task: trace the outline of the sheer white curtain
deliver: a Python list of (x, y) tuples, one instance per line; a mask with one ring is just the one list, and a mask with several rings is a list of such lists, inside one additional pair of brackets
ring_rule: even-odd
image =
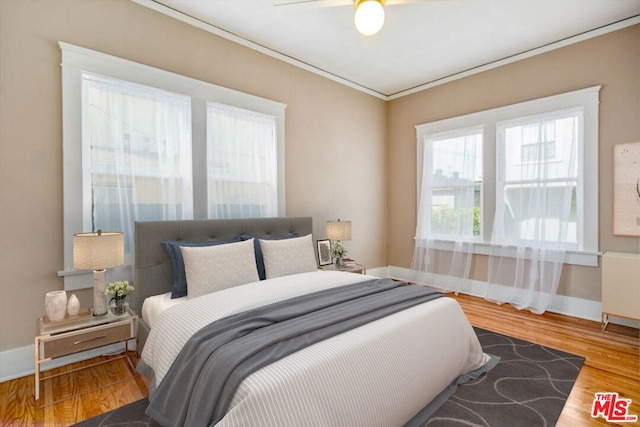
[(576, 201), (579, 196), (578, 179), (578, 147), (581, 111), (571, 110), (544, 115), (497, 123), (498, 163), (496, 197), (496, 210), (492, 236), (492, 251), (489, 261), (487, 300), (509, 303), (520, 309), (528, 309), (536, 313), (543, 313), (548, 307), (552, 297), (556, 294), (567, 249), (575, 248), (577, 243), (577, 219), (582, 213), (577, 207)]
[(84, 228), (99, 229), (124, 232), (126, 261), (132, 263), (134, 236), (134, 222), (138, 220), (164, 220), (193, 218), (193, 206), (191, 142), (191, 113), (190, 98), (149, 87), (83, 72), (82, 77), (83, 86), (82, 99), (83, 164), (89, 167), (83, 167), (83, 198), (85, 217)]
[(209, 102), (207, 106), (207, 164), (208, 186), (208, 214), (210, 218), (237, 218), (278, 216), (278, 180), (277, 155), (276, 118), (269, 115)]
[(430, 136), (422, 141), (422, 181), (414, 251), (411, 268), (411, 281), (425, 284), (449, 291), (459, 292), (465, 290), (469, 279), (474, 243), (480, 235), (480, 211), (482, 168), (482, 128), (474, 127)]

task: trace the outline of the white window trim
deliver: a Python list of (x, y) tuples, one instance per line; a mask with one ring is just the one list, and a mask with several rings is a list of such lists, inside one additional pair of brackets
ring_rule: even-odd
[[(599, 92), (602, 86), (594, 86), (575, 91), (519, 103), (428, 123), (416, 125), (417, 157), (417, 197), (419, 209), (423, 168), (424, 140), (434, 134), (476, 126), (484, 126), (483, 145), (484, 162), (483, 181), (483, 190), (482, 213), (482, 235), (485, 239), (491, 235), (495, 205), (497, 151), (496, 124), (507, 120), (577, 107), (583, 107), (583, 143), (578, 155), (579, 176), (583, 176), (583, 187), (578, 191), (583, 191), (584, 203), (583, 207), (584, 223), (583, 230), (587, 231), (584, 236), (583, 250), (568, 250), (565, 263), (579, 265), (598, 266), (598, 231), (599, 227), (598, 206), (598, 191), (587, 191), (598, 187), (599, 107)], [(474, 245), (474, 254), (490, 255), (491, 244), (485, 241)], [(436, 245), (444, 250), (453, 250), (454, 242), (442, 240)], [(487, 210), (491, 211), (488, 218)], [(490, 184), (484, 186), (485, 181)]]
[[(433, 148), (431, 144), (427, 144), (429, 141), (459, 137), (461, 135), (468, 135), (472, 133), (483, 133), (483, 125), (451, 129), (441, 132), (429, 134), (428, 137), (423, 139), (423, 144), (418, 143), (418, 155), (421, 157), (418, 160), (418, 166), (420, 178), (418, 182), (418, 201), (420, 200), (423, 171), (420, 169), (424, 168), (424, 154), (432, 156)], [(478, 243), (482, 243), (481, 236), (468, 236), (465, 242)], [(434, 173), (432, 161), (426, 164), (426, 169), (427, 176), (432, 176)], [(435, 235), (433, 239), (438, 240), (447, 241), (444, 235)], [(432, 202), (428, 199), (426, 210), (431, 212), (432, 206)], [(475, 187), (475, 183), (461, 185), (465, 187)], [(432, 185), (432, 190), (439, 187)], [(430, 223), (427, 229), (431, 229)], [(481, 185), (481, 195), (483, 193)], [(418, 213), (420, 205), (418, 203)], [(481, 206), (482, 204), (482, 196), (481, 198)], [(481, 216), (481, 221), (484, 219)], [(479, 226), (482, 228), (482, 224)]]
[(276, 117), (278, 160), (278, 215), (283, 216), (285, 212), (285, 136), (285, 104), (220, 86), (60, 41), (59, 45), (62, 55), (63, 167), (63, 192), (64, 268), (57, 274), (64, 277), (66, 290), (90, 287), (89, 273), (73, 270), (72, 247), (72, 234), (90, 230), (90, 219), (83, 218), (82, 143), (81, 102), (81, 72), (85, 71), (191, 96), (193, 131), (192, 135), (194, 218), (207, 218), (206, 130), (206, 102), (214, 102), (263, 113)]

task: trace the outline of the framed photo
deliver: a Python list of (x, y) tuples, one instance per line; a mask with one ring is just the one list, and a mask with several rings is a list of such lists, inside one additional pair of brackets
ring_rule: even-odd
[(317, 240), (317, 248), (318, 260), (319, 266), (322, 266), (332, 264), (331, 248), (331, 244), (330, 240), (326, 239), (327, 240)]
[(640, 236), (640, 143), (624, 143), (614, 145), (614, 179), (613, 228), (613, 234), (624, 236)]

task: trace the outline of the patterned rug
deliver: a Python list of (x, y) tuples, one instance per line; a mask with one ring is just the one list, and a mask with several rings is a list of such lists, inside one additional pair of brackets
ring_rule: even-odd
[(532, 426), (555, 426), (584, 361), (582, 357), (478, 328), (474, 328), (481, 344), (485, 352), (502, 358), (495, 368), (484, 376), (458, 387), (456, 391), (430, 418), (425, 426), (489, 426), (493, 427)]
[[(500, 357), (500, 362), (488, 373), (473, 381), (458, 387), (454, 394), (431, 416), (425, 426), (488, 426), (493, 427), (532, 426), (554, 426), (558, 419), (583, 363), (585, 358), (478, 328), (474, 328), (481, 344), (485, 352)], [(144, 426), (160, 426), (144, 413), (148, 403), (148, 399), (143, 399), (77, 424), (76, 427), (101, 427), (129, 425)]]

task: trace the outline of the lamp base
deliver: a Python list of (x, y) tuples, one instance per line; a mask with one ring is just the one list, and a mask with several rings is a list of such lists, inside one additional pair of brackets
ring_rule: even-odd
[(106, 275), (106, 270), (105, 269), (101, 270), (94, 270), (93, 291), (93, 301), (92, 316), (102, 316), (107, 314), (107, 309), (106, 298), (104, 294), (105, 289)]

